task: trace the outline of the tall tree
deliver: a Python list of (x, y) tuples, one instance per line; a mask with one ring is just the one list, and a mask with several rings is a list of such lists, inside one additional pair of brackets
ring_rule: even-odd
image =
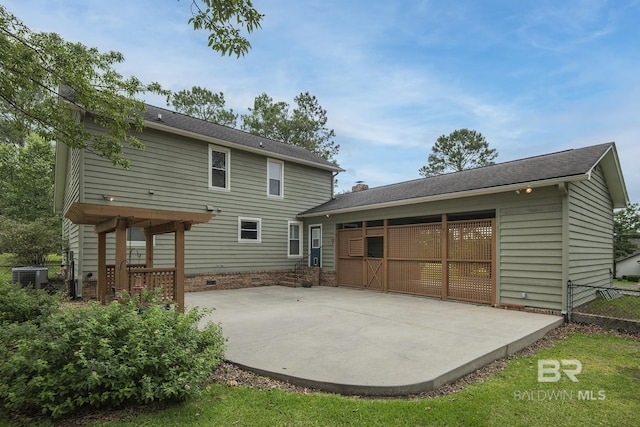
[(53, 212), (53, 197), (55, 153), (53, 145), (35, 134), (29, 134), (24, 144), (0, 143), (0, 204), (0, 253), (9, 252), (15, 254), (17, 263), (32, 264), (42, 264), (48, 254), (59, 253), (62, 247), (61, 236), (61, 218)]
[(27, 138), (24, 146), (8, 143), (0, 144), (0, 202), (0, 216), (23, 222), (33, 221), (39, 218), (53, 218), (53, 195), (55, 154), (53, 145), (37, 135), (31, 134)]
[(182, 90), (178, 92), (170, 94), (167, 98), (167, 105), (171, 105), (177, 111), (195, 117), (225, 126), (235, 127), (238, 115), (234, 113), (232, 109), (227, 110), (224, 108), (225, 104), (224, 96), (223, 92), (215, 93), (205, 88), (197, 86), (193, 86), (191, 90)]
[(288, 103), (282, 101), (276, 102), (265, 93), (255, 98), (253, 107), (248, 109), (250, 113), (242, 116), (242, 129), (251, 133), (305, 148), (317, 154), (327, 160), (335, 162), (335, 157), (338, 153), (340, 146), (335, 143), (335, 130), (326, 128), (327, 118), (327, 112), (320, 105), (316, 97), (304, 92), (293, 98), (296, 105), (292, 110)]
[[(123, 144), (142, 149), (143, 144), (128, 131), (132, 129), (142, 130), (144, 123), (142, 112), (146, 105), (136, 97), (146, 92), (167, 94), (157, 83), (145, 84), (135, 77), (125, 78), (114, 70), (114, 66), (125, 59), (117, 52), (102, 53), (79, 43), (65, 42), (58, 34), (33, 32), (0, 4), (0, 128), (4, 128), (3, 139), (20, 139), (29, 131), (35, 131), (47, 140), (63, 142), (73, 148), (88, 148), (117, 165), (127, 167), (129, 162), (123, 155)], [(250, 32), (259, 27), (262, 16), (254, 9), (250, 0), (191, 0), (192, 17), (189, 21), (195, 29), (209, 31), (209, 46), (222, 54), (244, 55), (251, 45), (241, 34), (242, 29)], [(101, 135), (90, 134), (78, 119), (78, 113), (89, 110), (92, 119), (107, 130)], [(61, 87), (66, 87), (65, 91), (57, 91)]]
[(427, 177), (450, 172), (455, 172), (482, 166), (485, 166), (494, 164), (493, 160), (498, 156), (496, 149), (489, 148), (489, 144), (481, 133), (464, 128), (456, 130), (451, 133), (447, 136), (441, 134), (432, 148), (432, 152), (428, 157), (428, 164), (422, 167), (419, 171), (420, 175)]
[(631, 254), (638, 249), (638, 241), (640, 238), (640, 208), (637, 202), (624, 209), (619, 210), (614, 213), (614, 255), (615, 259)]

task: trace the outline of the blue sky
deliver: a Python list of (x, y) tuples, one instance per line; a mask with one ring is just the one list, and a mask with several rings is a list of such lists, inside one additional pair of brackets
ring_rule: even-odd
[[(190, 0), (80, 0), (4, 0), (2, 4), (34, 31), (57, 32), (67, 40), (123, 53), (127, 61), (118, 68), (125, 76), (134, 75), (145, 81), (157, 81), (174, 92), (196, 85), (223, 92), (229, 109), (245, 114), (256, 96), (264, 92), (276, 100), (291, 103), (298, 93), (309, 91), (328, 112), (328, 127), (334, 129), (341, 149), (337, 159), (345, 171), (338, 176), (340, 189), (348, 189), (359, 179), (373, 187), (420, 177), (417, 170), (424, 165), (437, 137), (463, 127), (480, 131), (499, 153), (499, 162), (615, 140), (632, 203), (640, 200), (640, 0), (511, 1), (507, 0), (418, 1), (356, 0), (253, 0), (257, 9), (266, 15), (261, 28), (249, 36), (253, 48), (244, 58), (223, 57), (207, 48), (205, 32), (194, 32), (188, 24)], [(164, 98), (147, 97), (145, 101), (165, 108)]]

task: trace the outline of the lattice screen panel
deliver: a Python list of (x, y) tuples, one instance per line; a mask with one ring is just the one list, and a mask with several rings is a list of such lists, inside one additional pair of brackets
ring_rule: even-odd
[(448, 223), (448, 258), (454, 260), (483, 260), (490, 261), (492, 258), (493, 236), (493, 220), (476, 220), (474, 221), (468, 221)]
[(414, 225), (390, 227), (388, 230), (388, 236), (389, 258), (430, 259), (440, 259), (441, 255), (441, 239), (442, 225), (438, 223), (436, 224)]
[(442, 264), (439, 262), (405, 261), (390, 260), (388, 263), (388, 290), (393, 291), (429, 296), (441, 297), (442, 292)]
[(492, 303), (492, 281), (491, 262), (450, 262), (448, 270), (448, 298), (475, 302)]
[[(485, 303), (492, 303), (494, 279), (492, 269), (495, 255), (494, 246), (494, 219), (476, 220), (447, 222), (445, 236), (442, 223), (413, 224), (371, 228), (338, 230), (338, 284), (359, 287)], [(367, 236), (384, 236), (385, 249), (367, 257), (366, 242), (376, 238)], [(443, 283), (443, 265), (446, 261), (448, 281), (446, 288)], [(448, 255), (446, 259), (442, 259), (443, 251)], [(374, 253), (370, 247), (369, 252)]]

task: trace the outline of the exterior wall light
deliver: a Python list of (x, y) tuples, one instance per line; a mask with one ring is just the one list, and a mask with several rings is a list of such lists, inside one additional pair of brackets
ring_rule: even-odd
[(110, 202), (114, 201), (116, 199), (113, 196), (109, 195), (103, 195), (102, 198), (107, 201)]

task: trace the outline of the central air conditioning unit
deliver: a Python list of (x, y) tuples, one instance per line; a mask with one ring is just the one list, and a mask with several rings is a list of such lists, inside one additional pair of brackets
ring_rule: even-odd
[(36, 289), (39, 289), (48, 282), (48, 268), (44, 267), (20, 267), (12, 269), (12, 282), (18, 284), (25, 286), (32, 286)]

